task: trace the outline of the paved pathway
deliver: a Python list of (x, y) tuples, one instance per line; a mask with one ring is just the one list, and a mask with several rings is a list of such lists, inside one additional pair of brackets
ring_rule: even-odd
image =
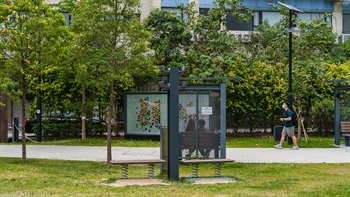
[[(350, 147), (343, 147), (339, 148), (302, 148), (298, 150), (283, 149), (279, 150), (272, 148), (227, 148), (226, 152), (227, 158), (233, 159), (237, 162), (250, 163), (350, 163)], [(64, 160), (98, 161), (106, 161), (107, 154), (106, 147), (71, 146), (53, 146), (31, 145), (27, 145), (27, 158), (42, 158)], [(130, 147), (112, 147), (112, 157), (114, 160), (135, 159), (156, 159), (160, 158), (160, 148), (148, 148), (140, 147), (142, 148)], [(21, 157), (22, 152), (21, 145), (0, 145), (0, 157)]]

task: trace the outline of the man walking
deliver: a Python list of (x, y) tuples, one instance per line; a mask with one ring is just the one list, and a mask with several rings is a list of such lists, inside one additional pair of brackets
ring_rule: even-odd
[(282, 149), (282, 143), (284, 142), (285, 138), (286, 134), (287, 135), (290, 137), (292, 137), (293, 143), (294, 144), (293, 148), (290, 149), (293, 150), (298, 150), (299, 148), (297, 144), (297, 141), (294, 132), (294, 126), (292, 122), (292, 116), (293, 116), (292, 112), (289, 108), (289, 104), (290, 105), (288, 102), (284, 102), (282, 106), (282, 107), (285, 111), (285, 114), (283, 118), (280, 118), (280, 120), (284, 122), (284, 127), (282, 131), (282, 134), (281, 139), (279, 144), (274, 146), (277, 149)]

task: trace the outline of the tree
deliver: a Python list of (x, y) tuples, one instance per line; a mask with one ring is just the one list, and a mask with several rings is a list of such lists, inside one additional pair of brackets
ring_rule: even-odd
[[(101, 67), (102, 71), (100, 74), (103, 79), (108, 82), (108, 86), (109, 103), (107, 117), (107, 162), (111, 162), (111, 133), (112, 119), (116, 119), (115, 114), (118, 109), (116, 103), (115, 92), (120, 92), (117, 82), (126, 81), (133, 82), (129, 80), (133, 74), (137, 76), (137, 71), (143, 70), (143, 74), (153, 75), (148, 73), (154, 73), (154, 68), (149, 64), (151, 63), (144, 54), (148, 49), (146, 41), (148, 34), (144, 29), (139, 19), (139, 13), (138, 9), (139, 5), (139, 0), (125, 0), (121, 1), (117, 0), (84, 0), (80, 1), (72, 0), (67, 0), (61, 4), (69, 9), (74, 16), (73, 25), (76, 25), (75, 33), (79, 32), (82, 36), (81, 42), (88, 47), (93, 45), (97, 46), (94, 48), (101, 59)], [(87, 65), (94, 65), (95, 62), (89, 61)], [(82, 84), (82, 87), (86, 86), (86, 84)], [(80, 66), (83, 65), (79, 61)]]
[(2, 0), (0, 6), (0, 22), (1, 26), (0, 37), (0, 50), (6, 60), (6, 69), (11, 79), (17, 83), (21, 90), (22, 110), (22, 159), (24, 163), (26, 161), (25, 124), (25, 104), (29, 82), (35, 77), (39, 76), (42, 68), (53, 62), (59, 48), (61, 40), (60, 37), (64, 32), (64, 20), (63, 15), (56, 10), (53, 10), (49, 5), (45, 4), (41, 1), (19, 0), (14, 1), (10, 0), (6, 1)]

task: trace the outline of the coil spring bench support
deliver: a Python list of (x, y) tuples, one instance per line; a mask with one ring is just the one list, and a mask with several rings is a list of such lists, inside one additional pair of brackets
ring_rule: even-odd
[(153, 178), (154, 176), (154, 164), (166, 163), (166, 161), (162, 159), (154, 159), (152, 160), (114, 160), (110, 162), (110, 164), (115, 165), (121, 165), (122, 167), (121, 174), (123, 179), (127, 179), (128, 177), (128, 165), (135, 164), (148, 164), (148, 178)]
[(179, 162), (182, 164), (192, 164), (192, 177), (198, 177), (198, 164), (205, 163), (214, 163), (216, 166), (215, 172), (215, 176), (220, 177), (221, 175), (221, 165), (224, 163), (230, 162), (234, 162), (234, 160), (230, 159), (195, 159), (193, 160), (183, 160)]

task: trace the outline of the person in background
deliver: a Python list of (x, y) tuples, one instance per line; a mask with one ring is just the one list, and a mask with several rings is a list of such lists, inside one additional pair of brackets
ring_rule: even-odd
[(287, 102), (284, 102), (282, 106), (282, 107), (285, 111), (285, 114), (283, 118), (280, 118), (280, 120), (284, 122), (284, 127), (282, 131), (282, 134), (281, 139), (279, 144), (275, 145), (275, 148), (278, 149), (282, 149), (282, 144), (285, 140), (285, 136), (287, 135), (292, 138), (294, 144), (293, 148), (290, 149), (293, 150), (298, 150), (299, 148), (297, 144), (297, 141), (294, 132), (294, 126), (292, 122), (292, 120), (293, 112), (289, 109), (289, 105), (291, 105)]
[(185, 132), (191, 131), (195, 132), (193, 131), (196, 131), (195, 125), (195, 121), (193, 117), (191, 116), (188, 121), (187, 126), (185, 130)]
[[(205, 120), (201, 119), (199, 120), (198, 121), (198, 132), (209, 132), (211, 131), (207, 128), (205, 126), (206, 123)], [(199, 149), (199, 151), (204, 158), (208, 158), (211, 151), (211, 149)]]
[(198, 131), (203, 132), (208, 132), (211, 131), (207, 128), (205, 126), (206, 123), (205, 120), (201, 119), (198, 121)]

